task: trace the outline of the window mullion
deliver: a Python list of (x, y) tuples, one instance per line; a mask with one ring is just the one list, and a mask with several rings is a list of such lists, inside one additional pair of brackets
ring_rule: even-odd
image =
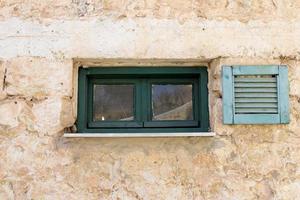
[(144, 127), (144, 123), (150, 120), (150, 109), (151, 107), (150, 102), (151, 102), (149, 98), (150, 98), (149, 83), (148, 79), (144, 78), (145, 79), (141, 79), (141, 112), (143, 124)]
[(87, 111), (87, 122), (89, 122), (93, 121), (94, 105), (94, 100), (93, 102), (94, 94), (94, 88), (93, 90), (94, 84), (93, 79), (89, 79), (91, 80), (88, 83), (88, 97), (87, 106), (88, 104)]
[(136, 117), (136, 121), (143, 123), (143, 116), (142, 101), (143, 91), (142, 84), (142, 80), (138, 79), (136, 85), (135, 102), (135, 109)]

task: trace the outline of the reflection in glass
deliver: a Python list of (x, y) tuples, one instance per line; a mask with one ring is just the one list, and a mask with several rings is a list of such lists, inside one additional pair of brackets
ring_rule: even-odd
[(153, 120), (193, 120), (192, 85), (192, 84), (183, 85), (165, 84), (153, 84), (152, 87), (152, 115)]
[(94, 93), (93, 106), (94, 104), (93, 113), (93, 121), (102, 121), (109, 120), (107, 121), (124, 120), (133, 120), (134, 94), (134, 85), (94, 85)]

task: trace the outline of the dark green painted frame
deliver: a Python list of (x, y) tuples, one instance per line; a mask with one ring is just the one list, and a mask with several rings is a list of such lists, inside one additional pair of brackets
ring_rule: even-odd
[[(85, 68), (79, 67), (78, 84), (78, 110), (77, 127), (79, 133), (110, 133), (165, 132), (205, 132), (209, 131), (208, 93), (207, 85), (208, 81), (207, 71), (207, 67), (104, 67), (99, 67)], [(134, 121), (119, 122), (115, 121), (96, 122), (92, 122), (92, 88), (95, 83), (115, 84), (130, 83), (135, 85), (135, 113), (136, 117)], [(151, 89), (149, 88), (152, 82), (159, 83), (193, 83), (193, 98), (194, 120), (158, 121), (150, 121), (151, 110), (151, 106), (147, 106), (151, 100)], [(144, 100), (140, 99), (143, 95)], [(142, 96), (140, 93), (144, 91)]]

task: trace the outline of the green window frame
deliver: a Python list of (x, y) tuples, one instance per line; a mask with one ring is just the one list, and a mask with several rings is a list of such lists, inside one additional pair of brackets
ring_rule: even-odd
[[(84, 67), (79, 67), (78, 76), (78, 108), (77, 127), (78, 133), (149, 133), (186, 132), (209, 132), (208, 93), (207, 84), (208, 82), (207, 67), (200, 67)], [(95, 84), (116, 85), (121, 84), (134, 85), (134, 119), (127, 121), (93, 121), (93, 88)], [(193, 85), (192, 90), (193, 120), (152, 120), (152, 108), (151, 103), (152, 99), (151, 94), (151, 89), (153, 84), (189, 84)]]
[(283, 65), (247, 66), (234, 65), (236, 66), (223, 66), (222, 70), (223, 88), (223, 124), (288, 124), (290, 120), (289, 115), (289, 94), (288, 71), (287, 66)]

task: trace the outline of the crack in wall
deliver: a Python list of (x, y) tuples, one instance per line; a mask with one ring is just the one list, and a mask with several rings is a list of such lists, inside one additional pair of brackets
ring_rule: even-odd
[(278, 7), (277, 8), (277, 3), (273, 0), (272, 1), (273, 6), (277, 9)]
[(7, 68), (5, 68), (4, 73), (3, 82), (2, 87), (2, 91), (6, 90), (5, 89), (6, 82), (7, 72)]

